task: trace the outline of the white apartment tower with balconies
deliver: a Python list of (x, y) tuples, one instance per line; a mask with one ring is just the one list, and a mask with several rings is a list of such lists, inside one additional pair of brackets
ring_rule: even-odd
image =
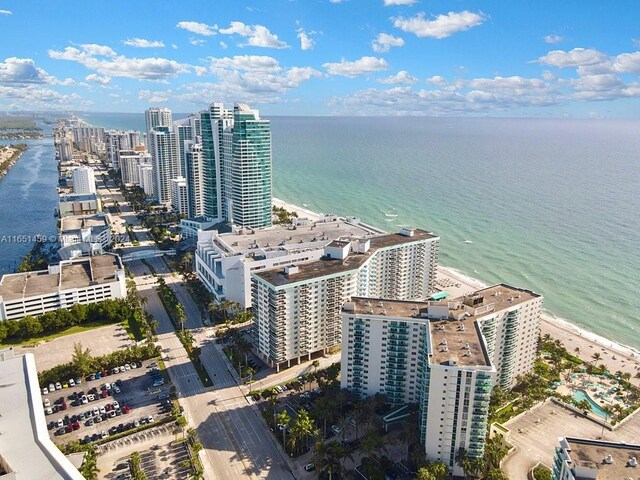
[(73, 185), (73, 190), (75, 194), (95, 194), (96, 192), (95, 174), (93, 168), (86, 166), (81, 166), (79, 167), (74, 167), (72, 171)]
[[(282, 269), (253, 272), (252, 277), (252, 302), (254, 317), (254, 346), (259, 355), (270, 364), (277, 367), (284, 362), (298, 361), (315, 353), (339, 348), (341, 343), (341, 326), (340, 313), (342, 305), (352, 296), (378, 290), (398, 293), (400, 299), (424, 300), (435, 288), (435, 275), (439, 238), (424, 230), (404, 230), (400, 233), (381, 235), (361, 240), (335, 240), (326, 245), (321, 259), (311, 263), (296, 265), (287, 265)], [(421, 269), (415, 269), (408, 263), (400, 261), (396, 267), (390, 264), (402, 257), (402, 252), (412, 255), (422, 254), (420, 261)], [(395, 275), (378, 275), (379, 270), (396, 271)], [(414, 272), (411, 277), (407, 272), (410, 268)], [(395, 284), (402, 282), (402, 289)], [(389, 254), (395, 250), (398, 255)], [(425, 278), (434, 280), (425, 282)]]

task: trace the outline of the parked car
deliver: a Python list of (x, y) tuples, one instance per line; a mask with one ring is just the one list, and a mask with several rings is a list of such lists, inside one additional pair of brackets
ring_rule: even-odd
[(339, 435), (342, 431), (340, 427), (336, 425), (333, 425), (329, 428), (337, 435)]
[(45, 412), (44, 410), (45, 415), (49, 415), (53, 414), (53, 412), (52, 408), (45, 408)]
[(56, 382), (55, 386), (55, 390), (61, 390), (62, 388), (62, 386), (60, 382)]
[(153, 381), (153, 387), (156, 387), (163, 386), (165, 382), (161, 379), (160, 379)]
[(75, 380), (73, 379), (69, 379), (68, 384), (70, 387), (74, 387), (75, 385)]
[(152, 423), (154, 420), (153, 416), (151, 415), (150, 414), (147, 418), (147, 422), (150, 423)]
[(56, 390), (55, 384), (51, 383), (48, 386), (49, 393), (50, 392), (52, 392)]
[(42, 395), (46, 395), (50, 392), (49, 391), (47, 387), (43, 387), (45, 388), (42, 388)]
[(47, 398), (45, 398), (43, 402), (43, 406), (46, 408), (51, 406), (50, 400)]
[(119, 387), (115, 386), (114, 388), (113, 386), (113, 393), (116, 394), (117, 394), (121, 393), (121, 389)]
[(304, 466), (304, 470), (308, 472), (313, 471), (316, 469), (315, 464), (313, 463), (309, 463)]
[(122, 410), (124, 414), (128, 414), (132, 409), (132, 407), (130, 407), (127, 405), (125, 405), (122, 409)]

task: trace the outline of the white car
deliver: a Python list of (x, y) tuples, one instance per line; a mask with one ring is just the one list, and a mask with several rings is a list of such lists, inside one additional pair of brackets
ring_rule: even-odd
[(152, 415), (149, 415), (147, 418), (147, 422), (150, 423), (152, 423), (154, 420)]
[(51, 415), (53, 412), (52, 408), (46, 408), (44, 412), (45, 412), (45, 415)]
[(42, 395), (46, 395), (50, 392), (49, 391), (47, 387), (43, 387), (45, 388), (42, 388)]
[(50, 383), (48, 387), (49, 392), (52, 392), (56, 390), (56, 388), (54, 384), (52, 383)]
[(47, 398), (46, 397), (43, 403), (43, 406), (46, 408), (51, 406), (51, 403), (49, 399)]
[(120, 408), (119, 402), (118, 401), (114, 401), (112, 404), (114, 409)]
[(342, 431), (340, 427), (336, 425), (332, 425), (330, 428), (336, 435), (340, 434)]
[(62, 386), (60, 382), (56, 382), (55, 386), (55, 390), (61, 390), (62, 388)]
[(118, 394), (121, 392), (120, 388), (116, 386), (114, 386), (113, 389), (113, 393)]
[(62, 419), (59, 419), (57, 422), (57, 427), (60, 428), (64, 426), (64, 423)]
[(98, 408), (97, 407), (92, 409), (92, 414), (93, 416), (97, 416), (100, 412)]
[(131, 370), (131, 368), (129, 364), (125, 364), (124, 366), (124, 370), (127, 371)]
[(75, 382), (74, 379), (69, 379), (68, 383), (70, 387), (74, 387), (75, 386)]
[(87, 397), (88, 401), (91, 401), (89, 402), (96, 400), (96, 398), (94, 394), (88, 394)]
[(124, 365), (119, 367), (120, 368), (120, 372), (125, 372), (127, 370)]
[(99, 413), (102, 414), (106, 413), (106, 409), (105, 406), (100, 406), (99, 409)]

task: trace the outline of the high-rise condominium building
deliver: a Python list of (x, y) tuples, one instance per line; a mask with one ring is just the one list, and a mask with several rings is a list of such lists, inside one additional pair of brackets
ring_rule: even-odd
[(88, 166), (74, 167), (72, 171), (73, 183), (73, 190), (75, 194), (96, 194), (96, 187), (94, 170)]
[(496, 373), (486, 350), (483, 337), (474, 319), (466, 317), (453, 321), (427, 319), (429, 304), (424, 302), (398, 301), (354, 297), (342, 307), (342, 345), (341, 386), (361, 396), (384, 394), (391, 404), (417, 403), (419, 408), (419, 430), (427, 461), (442, 461), (454, 475), (462, 475), (462, 468), (456, 464), (456, 455), (462, 447), (471, 458), (483, 456), (490, 395)]
[(184, 177), (178, 177), (171, 180), (171, 202), (173, 211), (182, 215), (188, 215), (188, 204), (187, 181)]
[(235, 104), (233, 115), (233, 127), (231, 131), (226, 130), (223, 139), (223, 157), (222, 166), (224, 181), (224, 196), (223, 203), (232, 216), (228, 218), (238, 225), (254, 228), (269, 227), (272, 223), (272, 166), (271, 133), (269, 120), (261, 119), (257, 110), (252, 110), (245, 104)]
[(313, 353), (339, 348), (341, 341), (341, 307), (351, 296), (368, 294), (373, 291), (394, 292), (399, 299), (425, 299), (434, 290), (439, 238), (426, 231), (405, 229), (401, 233), (382, 235), (361, 240), (334, 240), (324, 247), (324, 255), (320, 260), (307, 264), (295, 265), (287, 264), (283, 270), (257, 271), (252, 274), (252, 302), (254, 317), (253, 338), (255, 350), (269, 364), (278, 367), (281, 363), (299, 360), (303, 357), (310, 358)]
[(186, 147), (185, 158), (185, 176), (187, 180), (188, 200), (188, 216), (191, 218), (204, 216), (205, 212), (204, 183), (204, 160), (202, 148), (202, 144), (192, 142), (185, 142)]
[(123, 150), (119, 152), (119, 159), (121, 178), (124, 185), (129, 186), (137, 185), (138, 186), (141, 184), (139, 172), (139, 166), (152, 166), (151, 156), (147, 151)]
[(168, 127), (159, 126), (152, 130), (149, 137), (152, 153), (154, 184), (154, 193), (156, 198), (159, 203), (167, 205), (171, 203), (171, 194), (170, 181), (179, 176), (178, 167), (178, 153), (175, 133)]
[(151, 132), (159, 127), (167, 127), (171, 130), (173, 130), (173, 122), (171, 110), (164, 108), (152, 107), (145, 111), (146, 139), (148, 150), (153, 155), (153, 143), (151, 139)]

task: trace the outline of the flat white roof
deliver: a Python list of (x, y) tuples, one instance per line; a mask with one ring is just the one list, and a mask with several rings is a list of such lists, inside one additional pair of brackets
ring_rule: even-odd
[(30, 354), (13, 356), (11, 349), (0, 350), (0, 456), (16, 480), (52, 480), (56, 479), (83, 480), (84, 478), (51, 440), (48, 433), (42, 404), (34, 356)]

